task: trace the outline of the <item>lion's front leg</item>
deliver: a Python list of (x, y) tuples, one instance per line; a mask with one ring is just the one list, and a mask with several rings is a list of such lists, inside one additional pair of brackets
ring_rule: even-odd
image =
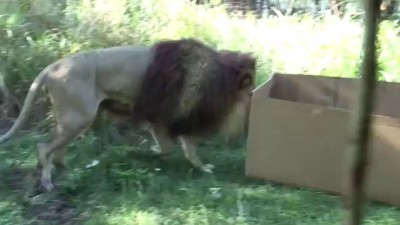
[(197, 154), (197, 141), (193, 138), (184, 136), (180, 136), (179, 139), (182, 145), (182, 148), (184, 152), (186, 158), (190, 161), (192, 165), (207, 173), (213, 173), (213, 168), (214, 170), (215, 166), (211, 164), (204, 164), (201, 160)]
[(168, 134), (165, 129), (161, 127), (156, 126), (158, 127), (149, 126), (149, 130), (156, 144), (157, 145), (152, 146), (151, 149), (154, 152), (161, 155), (165, 155), (170, 154), (173, 150), (175, 146), (175, 144), (173, 140), (168, 136)]

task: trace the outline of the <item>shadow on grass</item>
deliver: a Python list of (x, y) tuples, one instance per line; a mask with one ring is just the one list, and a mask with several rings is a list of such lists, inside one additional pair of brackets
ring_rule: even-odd
[[(150, 143), (131, 145), (109, 145), (99, 148), (95, 146), (93, 137), (88, 136), (73, 143), (68, 153), (69, 169), (55, 179), (56, 188), (55, 192), (43, 194), (30, 201), (24, 200), (25, 184), (36, 160), (32, 146), (33, 139), (26, 139), (7, 145), (7, 151), (0, 150), (3, 163), (0, 169), (0, 175), (3, 181), (0, 187), (0, 198), (12, 204), (0, 210), (5, 212), (14, 211), (13, 217), (0, 216), (0, 220), (15, 224), (146, 224), (275, 224), (279, 225), (294, 224), (302, 225), (311, 224), (319, 225), (340, 224), (342, 207), (340, 197), (324, 195), (320, 193), (269, 184), (244, 178), (244, 163), (245, 153), (242, 146), (229, 150), (215, 143), (209, 143), (202, 146), (198, 153), (203, 160), (216, 166), (215, 174), (205, 174), (193, 168), (183, 155), (179, 147), (174, 154), (164, 157), (157, 156), (149, 151)], [(368, 208), (368, 219), (366, 224), (397, 224), (400, 214), (397, 208), (370, 204)], [(97, 165), (90, 167), (94, 159), (100, 161)]]
[(61, 224), (65, 225), (72, 224), (82, 224), (84, 218), (80, 218), (75, 206), (71, 202), (68, 196), (60, 192), (56, 191), (52, 193), (44, 195), (37, 195), (31, 198), (29, 196), (36, 184), (35, 174), (36, 152), (34, 146), (33, 138), (28, 137), (18, 141), (14, 140), (3, 145), (0, 150), (0, 205), (5, 206), (0, 208), (0, 221), (4, 224), (30, 224), (34, 225), (38, 224)]
[[(29, 224), (80, 224), (81, 219), (80, 219), (76, 210), (69, 200), (68, 196), (55, 192), (50, 195), (46, 195), (47, 199), (39, 195), (32, 199), (28, 199), (28, 194), (35, 183), (33, 168), (27, 168), (12, 167), (0, 171), (0, 176), (2, 180), (2, 184), (0, 186), (0, 198), (3, 201), (13, 202), (19, 204), (21, 209), (19, 216), (27, 221), (30, 221)], [(12, 220), (12, 218), (5, 218), (8, 220)]]

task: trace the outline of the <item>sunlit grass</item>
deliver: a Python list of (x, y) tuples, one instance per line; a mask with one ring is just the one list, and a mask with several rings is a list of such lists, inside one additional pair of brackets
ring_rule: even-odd
[[(244, 19), (230, 16), (224, 12), (222, 7), (211, 8), (206, 6), (197, 6), (184, 1), (172, 0), (157, 0), (157, 5), (149, 2), (136, 3), (136, 7), (141, 9), (140, 16), (132, 13), (131, 17), (144, 19), (134, 24), (126, 24), (121, 19), (119, 24), (112, 23), (105, 25), (113, 28), (111, 33), (125, 34), (129, 35), (129, 29), (135, 34), (139, 33), (138, 42), (149, 43), (163, 39), (175, 39), (185, 37), (194, 37), (220, 48), (253, 52), (258, 58), (258, 68), (259, 82), (263, 81), (274, 71), (290, 73), (303, 73), (320, 75), (350, 77), (359, 76), (358, 71), (363, 34), (362, 21), (354, 21), (347, 17), (341, 19), (334, 17), (313, 18), (305, 16), (273, 17), (257, 20), (250, 16)], [(379, 35), (385, 43), (381, 45), (382, 74), (384, 79), (395, 80), (398, 76), (400, 52), (396, 48), (398, 29), (395, 23), (384, 22)], [(97, 12), (85, 11), (89, 18), (104, 18), (108, 12)], [(126, 14), (120, 14), (111, 7), (106, 9), (116, 14), (113, 18), (118, 18)], [(96, 16), (92, 16), (94, 12)]]
[[(191, 224), (196, 225), (233, 224), (254, 225), (262, 224), (285, 225), (294, 224), (307, 225), (311, 224), (316, 225), (341, 224), (343, 213), (341, 197), (328, 195), (315, 191), (299, 189), (246, 179), (244, 173), (245, 150), (243, 144), (233, 149), (227, 149), (215, 142), (204, 144), (198, 153), (205, 161), (216, 165), (215, 175), (207, 175), (193, 169), (180, 150), (167, 158), (159, 158), (150, 153), (147, 145), (127, 145), (96, 147), (96, 140), (90, 132), (86, 137), (76, 141), (69, 149), (67, 160), (70, 169), (56, 179), (57, 188), (53, 194), (43, 194), (30, 202), (23, 199), (25, 187), (16, 184), (25, 180), (25, 176), (19, 175), (21, 160), (26, 169), (33, 171), (35, 165), (28, 156), (36, 156), (30, 148), (20, 147), (32, 145), (39, 139), (29, 135), (19, 140), (23, 145), (13, 143), (7, 146), (0, 146), (0, 151), (4, 153), (0, 159), (0, 175), (3, 181), (0, 186), (0, 213), (0, 220), (5, 224), (25, 224), (29, 221), (35, 224), (63, 224), (62, 221), (75, 220), (80, 222), (75, 224), (97, 225), (136, 224), (152, 225), (165, 224), (170, 225)], [(397, 225), (400, 218), (400, 209), (393, 207), (368, 203), (365, 225)], [(99, 160), (99, 164), (90, 168), (85, 167), (94, 159)], [(26, 156), (15, 160), (16, 155)], [(16, 161), (20, 163), (3, 163)]]
[[(246, 153), (243, 145), (235, 150), (220, 147), (217, 142), (205, 144), (200, 152), (203, 159), (217, 166), (215, 175), (204, 175), (193, 169), (180, 152), (163, 160), (148, 154), (148, 147), (136, 145), (108, 145), (103, 148), (95, 147), (95, 139), (90, 135), (71, 144), (68, 156), (70, 168), (57, 182), (59, 189), (52, 201), (36, 204), (26, 202), (22, 197), (23, 187), (13, 184), (26, 179), (20, 173), (34, 168), (36, 161), (35, 141), (39, 138), (29, 135), (0, 146), (0, 177), (3, 181), (0, 185), (0, 224), (59, 224), (63, 221), (78, 218), (86, 224), (197, 224), (216, 224), (339, 225), (342, 218), (341, 198), (307, 190), (301, 190), (248, 180), (244, 176), (244, 161)], [(242, 19), (229, 15), (220, 7), (197, 6), (181, 0), (151, 0), (147, 1), (109, 0), (76, 1), (72, 0), (66, 8), (64, 18), (43, 17), (43, 21), (52, 22), (58, 26), (43, 31), (26, 23), (28, 13), (16, 8), (1, 11), (0, 32), (0, 70), (4, 70), (7, 75), (7, 81), (16, 93), (25, 92), (31, 81), (46, 64), (67, 54), (94, 48), (133, 44), (149, 44), (162, 39), (175, 39), (183, 37), (194, 37), (220, 49), (249, 51), (258, 57), (257, 82), (263, 82), (272, 72), (303, 73), (319, 75), (353, 77), (358, 75), (363, 34), (362, 23), (348, 18), (340, 19), (335, 17), (313, 18), (305, 16), (274, 17), (257, 20), (250, 16)], [(400, 81), (400, 47), (399, 26), (394, 22), (385, 21), (380, 25), (379, 38), (380, 79), (391, 81)], [(366, 225), (397, 225), (400, 220), (399, 208), (369, 204)], [(85, 168), (94, 160), (99, 160), (99, 164), (90, 168)], [(73, 205), (65, 207), (65, 201)]]
[[(326, 18), (318, 20), (311, 18), (297, 16), (281, 18), (269, 18), (257, 21), (253, 18), (241, 19), (224, 14), (221, 8), (210, 8), (197, 6), (180, 1), (167, 1), (159, 0), (154, 8), (149, 9), (147, 3), (138, 4), (144, 14), (154, 13), (145, 18), (146, 25), (140, 23), (132, 29), (133, 33), (137, 29), (145, 33), (144, 37), (150, 37), (150, 39), (142, 41), (152, 42), (163, 39), (175, 39), (185, 37), (195, 37), (216, 47), (233, 50), (250, 51), (258, 57), (258, 73), (261, 77), (259, 81), (264, 80), (271, 72), (276, 71), (291, 73), (300, 73), (319, 74), (331, 76), (342, 76), (349, 77), (357, 75), (356, 73), (362, 41), (362, 26), (357, 22), (353, 22), (348, 19)], [(85, 11), (86, 17), (95, 18), (106, 18), (107, 12), (99, 12)], [(127, 26), (121, 20), (120, 27), (120, 34), (126, 33)], [(118, 33), (115, 22), (108, 25)], [(140, 29), (142, 26), (153, 28), (149, 30)], [(113, 16), (118, 19), (121, 14)], [(111, 7), (107, 10), (114, 12)], [(99, 22), (103, 27), (103, 22)]]
[[(38, 67), (66, 54), (90, 48), (132, 44), (147, 44), (164, 39), (175, 39), (185, 37), (194, 37), (220, 49), (250, 51), (258, 57), (258, 83), (264, 81), (272, 72), (301, 73), (320, 75), (351, 77), (359, 76), (360, 51), (362, 46), (363, 30), (362, 21), (356, 21), (346, 17), (342, 19), (335, 17), (314, 18), (306, 16), (274, 17), (257, 20), (250, 16), (243, 19), (226, 14), (222, 7), (197, 6), (186, 1), (174, 0), (131, 1), (123, 0), (114, 1), (110, 0), (74, 2), (66, 7), (66, 17), (61, 21), (67, 29), (62, 33), (54, 34), (48, 33), (32, 39), (33, 47), (25, 37), (17, 41), (11, 38), (3, 40), (5, 49), (17, 45), (30, 47), (29, 52), (22, 48), (16, 48), (14, 54), (23, 57), (24, 64), (16, 63), (21, 72), (14, 71), (6, 65), (15, 62), (18, 58), (7, 59), (5, 67), (10, 77), (15, 75), (32, 77), (37, 74), (26, 74), (25, 70)], [(379, 58), (381, 79), (392, 81), (398, 81), (400, 69), (399, 26), (394, 22), (384, 21), (380, 27), (379, 37), (381, 41)], [(13, 24), (7, 23), (6, 29), (18, 31), (18, 27), (23, 20), (14, 20)], [(32, 58), (28, 54), (41, 56)], [(8, 17), (16, 15), (5, 15), (5, 21)]]
[[(25, 64), (18, 65), (24, 71), (24, 65), (42, 65), (50, 62), (49, 58), (54, 59), (63, 55), (90, 48), (130, 44), (147, 44), (164, 39), (175, 39), (185, 37), (194, 37), (220, 49), (226, 49), (246, 51), (251, 52), (258, 57), (257, 83), (263, 82), (272, 72), (303, 73), (320, 75), (350, 77), (359, 76), (360, 51), (362, 46), (363, 28), (362, 23), (346, 17), (342, 19), (327, 16), (319, 19), (305, 16), (273, 17), (256, 20), (250, 16), (243, 19), (225, 14), (222, 7), (197, 6), (184, 1), (173, 0), (133, 1), (121, 0), (115, 1), (107, 0), (85, 1), (69, 5), (66, 9), (66, 17), (64, 22), (68, 29), (66, 33), (56, 35), (49, 33), (33, 40), (35, 44), (31, 54), (42, 55), (51, 50), (50, 57), (35, 58), (35, 63), (32, 58), (21, 53), (21, 57), (26, 57)], [(379, 58), (381, 79), (392, 81), (398, 81), (400, 66), (399, 62), (400, 57), (398, 30), (396, 23), (384, 21), (381, 26), (379, 37), (381, 41)], [(5, 40), (11, 46), (17, 44), (31, 46), (25, 38), (16, 43), (15, 41)], [(13, 25), (7, 24), (9, 30), (17, 29), (19, 23), (17, 19)]]

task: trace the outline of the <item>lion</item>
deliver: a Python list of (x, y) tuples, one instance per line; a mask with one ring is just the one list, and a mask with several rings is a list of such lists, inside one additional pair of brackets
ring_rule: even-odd
[(22, 127), (28, 116), (40, 87), (45, 90), (49, 98), (55, 121), (54, 135), (50, 141), (40, 141), (37, 145), (38, 168), (40, 172), (40, 185), (48, 192), (54, 188), (51, 176), (52, 166), (63, 167), (68, 144), (90, 128), (100, 109), (114, 115), (121, 116), (146, 129), (150, 132), (157, 146), (154, 150), (161, 154), (171, 153), (176, 140), (180, 141), (185, 156), (193, 166), (211, 174), (214, 165), (203, 163), (196, 153), (197, 146), (200, 141), (219, 132), (229, 139), (235, 138), (241, 133), (245, 126), (254, 83), (256, 60), (251, 54), (225, 50), (217, 51), (196, 39), (166, 40), (147, 46), (118, 46), (81, 52), (61, 58), (44, 68), (33, 81), (28, 92), (19, 116), (9, 131), (0, 138), (0, 143), (9, 140)]

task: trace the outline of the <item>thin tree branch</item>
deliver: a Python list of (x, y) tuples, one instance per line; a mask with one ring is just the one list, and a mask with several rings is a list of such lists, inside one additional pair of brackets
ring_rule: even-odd
[(365, 14), (365, 30), (363, 54), (363, 58), (361, 72), (362, 76), (360, 80), (360, 84), (359, 101), (352, 118), (354, 126), (350, 148), (352, 155), (350, 167), (350, 177), (348, 177), (349, 191), (348, 201), (346, 205), (345, 225), (361, 225), (363, 216), (363, 205), (365, 198), (365, 184), (367, 173), (369, 158), (369, 145), (371, 114), (374, 108), (376, 80), (377, 74), (376, 69), (377, 65), (376, 58), (376, 37), (378, 26), (380, 0), (364, 0)]

